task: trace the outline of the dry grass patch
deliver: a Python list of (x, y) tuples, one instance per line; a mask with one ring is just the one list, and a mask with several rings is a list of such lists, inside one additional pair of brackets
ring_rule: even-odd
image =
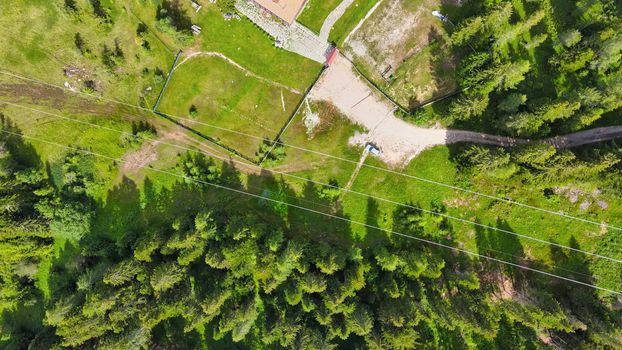
[(456, 61), (452, 56), (447, 43), (448, 34), (443, 23), (432, 15), (432, 11), (441, 9), (441, 0), (418, 0), (414, 1), (400, 0), (384, 2), (380, 7), (345, 44), (344, 51), (367, 76), (401, 105), (405, 107), (413, 107), (424, 101), (453, 91), (456, 87), (454, 75)]

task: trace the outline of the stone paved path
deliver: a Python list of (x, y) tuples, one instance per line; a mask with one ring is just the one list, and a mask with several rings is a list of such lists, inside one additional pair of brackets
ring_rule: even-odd
[(327, 55), (332, 47), (326, 40), (321, 38), (310, 30), (297, 22), (289, 26), (282, 24), (266, 15), (259, 7), (245, 0), (238, 0), (236, 3), (236, 9), (257, 25), (272, 37), (279, 40), (283, 41), (283, 49), (296, 53), (320, 63), (325, 63)]

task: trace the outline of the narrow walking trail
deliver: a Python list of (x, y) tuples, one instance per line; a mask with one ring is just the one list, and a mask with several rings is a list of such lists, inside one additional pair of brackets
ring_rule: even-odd
[(363, 165), (369, 154), (369, 152), (367, 148), (365, 148), (361, 157), (348, 182), (345, 187), (341, 190), (341, 194), (339, 198), (339, 202), (341, 200), (345, 194), (349, 191), (357, 177)]
[(293, 93), (298, 94), (302, 94), (299, 90), (292, 88), (280, 83), (266, 78), (258, 75), (247, 69), (223, 54), (219, 52), (207, 51), (197, 51), (191, 50), (184, 53), (184, 58), (175, 67), (175, 69), (182, 65), (191, 59), (195, 57), (217, 57), (222, 59), (234, 66), (248, 75), (253, 77), (261, 81), (273, 86), (285, 89)]
[(337, 21), (342, 17), (346, 10), (355, 0), (343, 0), (327, 17), (324, 22), (321, 28), (320, 33), (320, 38), (327, 41), (329, 37), (330, 32)]
[(344, 44), (348, 42), (351, 36), (359, 30), (367, 19), (376, 11), (384, 0), (379, 0), (368, 12), (363, 19), (362, 18), (359, 22), (346, 37), (344, 41)]
[(310, 92), (310, 99), (329, 101), (334, 105), (354, 123), (365, 127), (369, 132), (354, 135), (349, 143), (362, 146), (369, 142), (378, 146), (382, 151), (380, 158), (389, 165), (397, 167), (404, 166), (425, 149), (435, 146), (466, 142), (507, 147), (539, 142), (552, 145), (557, 148), (568, 148), (622, 137), (622, 126), (602, 127), (561, 136), (538, 140), (532, 140), (493, 135), (478, 132), (438, 128), (423, 128), (409, 123), (393, 115), (396, 108), (392, 102), (372, 88), (369, 83), (354, 70), (350, 61), (340, 55), (325, 72)]

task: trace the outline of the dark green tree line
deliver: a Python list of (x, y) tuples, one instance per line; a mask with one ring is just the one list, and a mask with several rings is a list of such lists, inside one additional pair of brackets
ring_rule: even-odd
[(466, 54), (460, 64), (458, 76), (461, 86), (467, 88), (462, 96), (453, 102), (448, 110), (449, 118), (453, 120), (473, 120), (479, 118), (499, 130), (513, 135), (527, 137), (578, 130), (589, 126), (609, 113), (620, 110), (622, 71), (621, 59), (622, 45), (620, 9), (611, 0), (581, 1), (564, 6), (545, 0), (532, 2), (521, 2), (521, 9), (515, 9), (513, 1), (479, 2), (480, 14), (461, 21), (452, 34), (452, 43)]

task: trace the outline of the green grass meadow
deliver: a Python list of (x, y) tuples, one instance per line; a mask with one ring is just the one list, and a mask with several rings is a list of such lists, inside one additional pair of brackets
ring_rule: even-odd
[[(607, 256), (620, 258), (618, 231), (614, 229), (606, 229), (598, 225), (565, 218), (561, 216), (511, 204), (432, 184), (374, 168), (363, 167), (351, 189), (395, 202), (408, 204), (429, 210), (439, 211), (457, 218), (490, 226), (546, 241), (577, 248)], [(580, 201), (572, 204), (568, 199), (557, 196), (547, 197), (542, 190), (508, 183), (499, 180), (481, 179), (472, 182), (463, 175), (451, 159), (450, 148), (439, 146), (422, 153), (403, 169), (396, 169), (398, 172), (503, 198), (507, 197), (524, 204), (599, 222), (605, 222), (616, 227), (622, 227), (622, 207), (614, 194), (608, 194), (603, 197), (609, 205), (608, 210), (601, 210), (593, 203), (588, 210), (580, 210)], [(525, 238), (520, 238), (504, 232), (483, 228), (456, 220), (448, 219), (453, 228), (452, 238), (459, 246), (472, 251), (509, 260), (513, 258), (510, 254), (521, 255), (512, 244), (522, 247), (525, 256), (553, 264), (555, 258), (550, 245)], [(396, 208), (395, 204), (347, 192), (343, 202), (344, 213), (353, 220), (378, 226), (388, 230), (393, 230), (392, 214)], [(592, 270), (598, 285), (614, 289), (622, 280), (622, 267), (601, 259), (593, 258)], [(360, 225), (353, 225), (352, 230), (354, 238), (373, 245), (376, 235), (369, 233), (374, 231)], [(382, 168), (386, 167), (381, 161), (369, 156), (366, 165)], [(480, 242), (484, 240), (499, 242), (495, 251)], [(369, 210), (378, 211), (376, 221), (369, 223)], [(598, 188), (598, 184), (581, 184), (585, 189)], [(509, 191), (510, 187), (519, 190)]]
[[(326, 183), (331, 180), (336, 180), (339, 186), (345, 186), (359, 159), (363, 150), (362, 147), (353, 147), (348, 144), (348, 140), (357, 131), (362, 131), (361, 127), (351, 124), (348, 119), (333, 108), (326, 104), (318, 104), (311, 102), (311, 109), (320, 115), (321, 124), (312, 135), (308, 135), (307, 128), (304, 123), (304, 118), (307, 106), (303, 106), (281, 138), (283, 144), (295, 146), (296, 148), (285, 146), (287, 156), (283, 165), (276, 168), (294, 173), (298, 176)], [(317, 153), (322, 153), (346, 159), (350, 162), (327, 157)]]
[(209, 4), (197, 14), (193, 14), (198, 25), (203, 28), (199, 41), (200, 49), (204, 51), (220, 52), (247, 69), (258, 75), (301, 91), (306, 90), (316, 78), (322, 67), (319, 63), (312, 61), (294, 53), (279, 49), (274, 47), (274, 40), (249, 20), (245, 18), (238, 20), (225, 21), (215, 5)]
[[(158, 69), (164, 72), (168, 71), (174, 56), (151, 31), (140, 37), (136, 34), (139, 21), (120, 1), (101, 1), (109, 12), (111, 23), (106, 23), (94, 16), (90, 3), (85, 0), (77, 1), (79, 11), (74, 13), (66, 11), (61, 0), (52, 1), (30, 1), (14, 7), (10, 2), (0, 3), (0, 26), (3, 30), (3, 34), (0, 38), (0, 69), (6, 70), (58, 85), (68, 84), (72, 88), (79, 90), (85, 89), (84, 82), (90, 79), (96, 83), (95, 93), (135, 104), (142, 102), (146, 105), (152, 105), (163, 82), (153, 73)], [(102, 46), (115, 47), (115, 40), (123, 52), (123, 58), (112, 71), (102, 63)], [(80, 53), (75, 44), (75, 34), (79, 32), (83, 40), (86, 53)], [(143, 42), (148, 42), (149, 50), (143, 46)], [(28, 21), (20, 20), (28, 17)]]
[[(223, 143), (250, 157), (254, 157), (262, 141), (257, 139), (210, 127), (199, 123), (204, 123), (272, 140), (294, 111), (302, 96), (269, 84), (251, 76), (219, 57), (196, 57), (177, 67), (172, 77), (160, 105), (159, 110), (172, 116), (189, 118), (196, 122), (184, 121), (185, 124), (219, 140)], [(196, 117), (192, 117), (189, 112), (192, 105), (197, 107)]]

